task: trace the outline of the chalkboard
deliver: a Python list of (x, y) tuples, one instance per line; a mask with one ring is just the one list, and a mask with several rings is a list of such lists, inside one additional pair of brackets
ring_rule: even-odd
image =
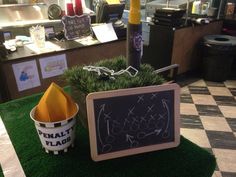
[(178, 146), (180, 139), (180, 126), (179, 124), (180, 120), (179, 86), (176, 84), (163, 84), (165, 85), (143, 87), (100, 92), (90, 93), (86, 99), (88, 120), (90, 140), (91, 155), (93, 160), (97, 161), (130, 155)]
[(67, 40), (72, 40), (77, 39), (79, 38), (88, 36), (92, 34), (91, 27), (91, 19), (89, 15), (83, 15), (79, 16), (75, 15), (76, 16), (63, 16), (62, 18), (62, 22), (64, 26), (65, 36)]

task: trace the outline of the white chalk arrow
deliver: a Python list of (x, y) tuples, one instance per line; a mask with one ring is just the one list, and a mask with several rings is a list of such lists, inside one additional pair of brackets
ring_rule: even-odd
[(107, 127), (107, 131), (108, 137), (110, 134), (110, 125), (109, 127), (110, 123), (109, 125), (109, 119), (106, 120)]
[(102, 112), (105, 110), (105, 104), (102, 104), (100, 107), (99, 113), (98, 116), (97, 124), (98, 136), (100, 142), (103, 147), (104, 145), (104, 144), (101, 138), (100, 131), (100, 125), (99, 127), (100, 123), (100, 120)]
[(132, 140), (133, 137), (134, 139), (134, 137), (128, 134), (126, 134), (126, 141), (130, 142), (130, 143), (134, 142)]
[(137, 137), (139, 138), (137, 139), (142, 139), (146, 137), (152, 135), (156, 135), (157, 137), (160, 133), (162, 129), (156, 129), (153, 131), (148, 133), (142, 132), (138, 133)]
[(160, 133), (162, 129), (155, 129), (154, 131), (147, 134), (145, 135), (148, 136), (155, 134), (156, 136), (160, 134), (158, 133)]
[(128, 134), (126, 134), (126, 141), (130, 143), (130, 147), (136, 147), (140, 144), (136, 141), (131, 139), (134, 139), (134, 137)]
[(167, 112), (167, 124), (165, 130), (164, 129), (165, 138), (167, 138), (169, 133), (168, 132), (169, 125), (170, 121), (170, 111), (166, 100), (164, 99), (162, 99), (162, 103), (164, 108), (166, 108)]

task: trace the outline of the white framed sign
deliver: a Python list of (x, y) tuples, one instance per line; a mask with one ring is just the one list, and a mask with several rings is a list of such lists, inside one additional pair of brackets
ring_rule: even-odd
[(48, 78), (63, 74), (66, 69), (68, 69), (67, 64), (66, 55), (64, 54), (59, 54), (61, 55), (49, 56), (51, 57), (46, 57), (39, 59), (40, 66), (41, 68), (42, 78)]
[(38, 69), (36, 64), (36, 60), (30, 60), (32, 61), (23, 62), (15, 64), (12, 65), (13, 70), (17, 85), (18, 89), (18, 91), (21, 91), (36, 87), (40, 86), (41, 85), (38, 73)]

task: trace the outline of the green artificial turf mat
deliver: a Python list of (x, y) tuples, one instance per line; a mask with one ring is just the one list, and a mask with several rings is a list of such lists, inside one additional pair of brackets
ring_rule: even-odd
[[(111, 72), (105, 72), (101, 70), (101, 76), (99, 76), (97, 72), (95, 72), (93, 68), (92, 71), (85, 70), (83, 65), (79, 65), (75, 66), (70, 69), (66, 70), (63, 75), (65, 79), (68, 83), (76, 88), (83, 93), (88, 94), (94, 92), (112, 90), (128, 88), (141, 87), (146, 86), (163, 84), (165, 81), (161, 75), (154, 73), (155, 69), (151, 65), (147, 64), (141, 64), (138, 72), (136, 76), (132, 78), (126, 71), (122, 74), (117, 74), (112, 76), (112, 78), (106, 76), (111, 76)], [(127, 59), (123, 56), (119, 56), (111, 59), (104, 59), (90, 65), (100, 67), (106, 68), (116, 72), (124, 70), (127, 66)], [(132, 69), (127, 70), (132, 73)]]
[(0, 177), (4, 177), (3, 172), (0, 164)]
[(27, 177), (61, 177), (59, 176), (68, 177), (211, 177), (216, 165), (215, 157), (213, 156), (205, 150), (192, 143), (183, 137), (182, 136), (180, 145), (176, 148), (159, 151), (143, 154), (111, 160), (99, 162), (93, 162), (90, 157), (90, 153), (88, 136), (88, 132), (79, 125), (77, 127), (75, 147), (65, 154), (57, 155), (47, 154), (42, 148), (32, 120), (30, 119), (29, 114), (30, 110), (37, 104), (41, 96), (42, 95), (37, 95), (5, 103), (0, 105), (0, 115), (2, 118), (13, 144), (23, 168)]

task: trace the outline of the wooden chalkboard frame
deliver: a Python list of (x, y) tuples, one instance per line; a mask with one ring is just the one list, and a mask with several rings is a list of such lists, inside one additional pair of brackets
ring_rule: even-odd
[[(156, 86), (152, 86), (133, 88), (123, 89), (108, 91), (96, 92), (88, 94), (86, 98), (87, 110), (88, 121), (89, 131), (90, 146), (91, 156), (94, 161), (100, 161), (120, 157), (137, 154), (164, 149), (175, 147), (179, 146), (180, 140), (180, 88), (177, 84), (173, 83), (175, 84), (165, 84)], [(98, 153), (97, 144), (96, 128), (94, 104), (94, 100), (99, 99), (115, 97), (123, 96), (127, 96), (139, 94), (152, 93), (160, 92), (165, 91), (170, 91), (173, 90), (174, 92), (174, 114), (173, 112), (174, 118), (174, 141), (160, 144), (156, 144), (147, 146), (128, 149), (123, 150), (119, 151), (106, 153), (104, 154), (100, 154)]]

